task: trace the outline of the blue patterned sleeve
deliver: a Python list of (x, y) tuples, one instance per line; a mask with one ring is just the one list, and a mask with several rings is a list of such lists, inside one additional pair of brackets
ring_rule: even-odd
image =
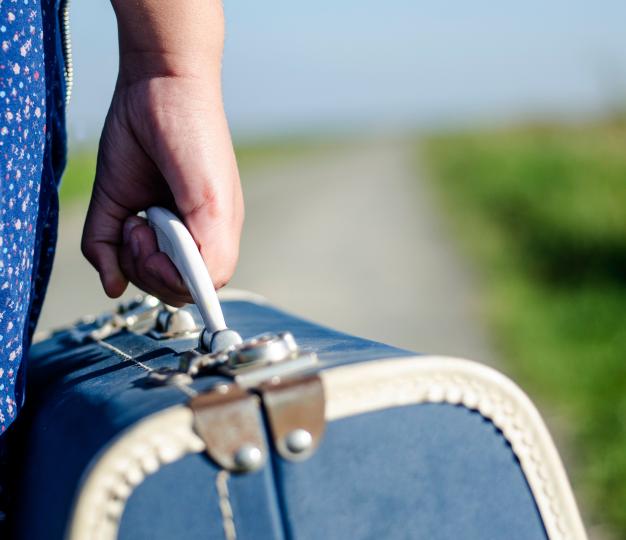
[(63, 123), (62, 83), (58, 73), (58, 54), (59, 46), (57, 5), (52, 1), (18, 0), (0, 0), (0, 44), (2, 51), (0, 66), (0, 366), (0, 433), (4, 432), (15, 417), (23, 400), (24, 362), (49, 275), (55, 243), (58, 203), (56, 185), (64, 164), (65, 138)]

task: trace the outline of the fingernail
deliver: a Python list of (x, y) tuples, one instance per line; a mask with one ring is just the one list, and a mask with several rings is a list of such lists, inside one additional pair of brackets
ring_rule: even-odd
[(134, 228), (139, 224), (135, 219), (129, 218), (125, 221), (123, 228), (123, 241), (126, 245), (130, 242), (131, 238), (131, 233)]

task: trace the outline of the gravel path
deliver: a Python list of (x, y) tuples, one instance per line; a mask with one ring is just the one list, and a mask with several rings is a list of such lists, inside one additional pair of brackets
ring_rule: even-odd
[[(493, 358), (475, 312), (476, 299), (470, 276), (452, 248), (433, 203), (427, 183), (416, 177), (414, 147), (405, 141), (387, 139), (360, 142), (271, 161), (243, 174), (247, 213), (239, 267), (231, 286), (252, 290), (265, 296), (280, 307), (338, 329), (420, 351), (469, 357), (493, 364)], [(109, 308), (114, 304), (101, 291), (97, 276), (80, 255), (79, 244), (84, 208), (77, 206), (62, 211), (60, 240), (55, 267), (39, 329), (45, 329), (69, 322), (81, 315)]]

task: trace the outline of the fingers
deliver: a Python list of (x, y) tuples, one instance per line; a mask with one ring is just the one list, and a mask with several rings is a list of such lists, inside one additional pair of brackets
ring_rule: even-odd
[(118, 101), (113, 101), (101, 138), (94, 187), (83, 233), (82, 249), (85, 256), (98, 272), (107, 296), (118, 297), (123, 293), (129, 281), (146, 291), (173, 305), (180, 305), (191, 300), (188, 293), (172, 263), (158, 251), (155, 238), (145, 221), (136, 216), (136, 212), (155, 204), (167, 204), (172, 194), (153, 162), (145, 153), (123, 120)]
[(124, 222), (123, 243), (119, 250), (119, 259), (122, 270), (128, 279), (143, 290), (158, 297), (166, 303), (175, 306), (179, 306), (193, 301), (177, 270), (167, 255), (159, 251), (155, 235), (144, 219), (132, 215)]
[(81, 247), (83, 253), (86, 258), (98, 271), (105, 293), (112, 298), (117, 298), (124, 292), (128, 284), (128, 280), (119, 266), (117, 253), (121, 228), (121, 221), (114, 213), (115, 207), (106, 209), (106, 203), (102, 201), (102, 196), (94, 190), (87, 215), (83, 232)]
[(144, 219), (134, 216), (121, 220), (108, 213), (100, 211), (98, 198), (94, 197), (88, 213), (83, 236), (82, 249), (85, 256), (98, 271), (106, 294), (113, 298), (119, 297), (124, 291), (130, 281), (146, 292), (159, 298), (167, 304), (178, 307), (193, 301), (177, 270), (167, 255), (159, 251), (155, 235)]
[(239, 241), (243, 218), (243, 201), (236, 162), (224, 113), (214, 94), (207, 91), (204, 83), (196, 80), (172, 77), (156, 79), (116, 90), (101, 139), (94, 189), (83, 235), (82, 249), (85, 255), (98, 271), (106, 293), (113, 298), (121, 295), (129, 281), (173, 306), (192, 300), (175, 267), (166, 255), (159, 252), (154, 233), (135, 213), (155, 205), (176, 208), (196, 241), (216, 288), (223, 286), (232, 277), (238, 257)]

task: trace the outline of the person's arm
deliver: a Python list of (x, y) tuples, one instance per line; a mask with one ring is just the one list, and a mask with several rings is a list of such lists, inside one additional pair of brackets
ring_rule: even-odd
[(243, 217), (243, 203), (237, 167), (222, 102), (221, 87), (221, 62), (224, 32), (221, 2), (217, 0), (187, 0), (180, 2), (165, 0), (112, 0), (118, 21), (120, 64), (117, 83), (100, 142), (96, 177), (82, 240), (83, 253), (99, 272), (104, 289), (109, 296), (118, 297), (130, 281), (174, 306), (191, 300), (173, 265), (163, 253), (158, 252), (154, 233), (136, 213), (153, 205), (165, 206), (177, 211), (193, 234), (217, 288), (229, 281), (236, 264)]

